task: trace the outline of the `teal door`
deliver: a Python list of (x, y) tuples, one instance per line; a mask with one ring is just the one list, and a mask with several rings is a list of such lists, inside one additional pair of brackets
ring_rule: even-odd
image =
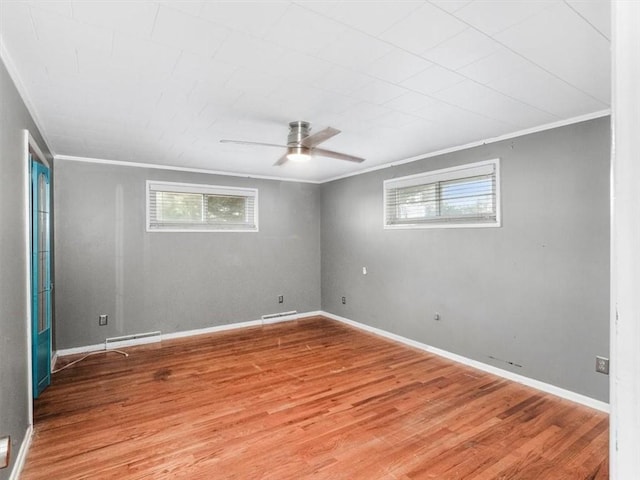
[(51, 359), (51, 293), (52, 289), (50, 272), (51, 268), (50, 243), (50, 188), (49, 169), (43, 165), (31, 160), (31, 187), (32, 211), (31, 218), (32, 228), (31, 249), (32, 271), (31, 275), (32, 287), (32, 362), (33, 394), (36, 399), (50, 383)]

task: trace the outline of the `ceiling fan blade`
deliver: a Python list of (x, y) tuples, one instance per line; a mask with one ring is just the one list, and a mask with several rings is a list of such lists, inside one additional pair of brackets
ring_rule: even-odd
[(359, 163), (365, 161), (364, 158), (315, 147), (319, 144), (342, 132), (332, 127), (328, 127), (312, 135), (307, 135), (309, 127), (308, 122), (290, 122), (290, 131), (287, 145), (282, 145), (262, 142), (258, 142), (239, 140), (221, 139), (219, 143), (228, 143), (253, 146), (262, 146), (288, 149), (275, 163), (274, 166), (280, 166), (284, 164), (289, 160), (288, 155), (296, 153), (306, 155), (314, 155), (344, 160)]
[(312, 148), (340, 133), (341, 131), (332, 127), (328, 127), (314, 134), (312, 134), (302, 139), (300, 143), (303, 146), (307, 147)]
[(360, 163), (366, 160), (363, 158), (341, 153), (329, 150), (317, 148), (312, 149), (312, 154), (315, 155), (332, 158), (354, 162)]
[(274, 166), (280, 166), (284, 164), (288, 160), (287, 155), (287, 154), (285, 154), (279, 158), (273, 165)]
[(271, 144), (272, 143), (254, 142), (250, 141), (234, 140), (222, 139), (221, 138), (220, 143), (229, 143), (245, 145), (263, 146), (274, 147), (283, 148), (287, 148), (287, 146), (285, 145)]

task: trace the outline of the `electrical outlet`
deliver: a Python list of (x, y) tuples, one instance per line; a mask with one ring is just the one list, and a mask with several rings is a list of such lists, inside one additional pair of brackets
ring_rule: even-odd
[(281, 304), (284, 302), (284, 297), (283, 295), (279, 295), (278, 298), (278, 303)]
[(99, 315), (99, 326), (106, 326), (108, 323), (108, 315), (104, 314), (100, 314), (102, 315)]
[(342, 302), (342, 304), (346, 304), (346, 298), (344, 295), (341, 300)]
[(609, 375), (609, 359), (604, 357), (596, 356), (596, 372), (605, 374)]

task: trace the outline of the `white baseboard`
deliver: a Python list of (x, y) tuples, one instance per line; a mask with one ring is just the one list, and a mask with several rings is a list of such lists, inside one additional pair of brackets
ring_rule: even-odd
[[(166, 340), (219, 332), (250, 327), (261, 326), (278, 322), (292, 321), (307, 317), (318, 316), (323, 316), (375, 334), (434, 354), (465, 365), (535, 388), (539, 390), (607, 413), (609, 412), (609, 404), (584, 395), (490, 365), (413, 340), (324, 311), (312, 311), (266, 320), (255, 320), (215, 326), (198, 329), (161, 334), (161, 339)], [(55, 353), (57, 357), (81, 353), (87, 353), (106, 349), (102, 343), (93, 345), (59, 350)], [(130, 342), (130, 346), (146, 343), (144, 338), (138, 342), (134, 340)]]
[(537, 380), (505, 370), (453, 353), (374, 327), (370, 326), (324, 311), (319, 313), (326, 317), (349, 325), (354, 327), (434, 354), (465, 365), (481, 370), (536, 389), (609, 414), (609, 404), (575, 392), (568, 390)]
[(28, 452), (31, 444), (33, 433), (33, 426), (29, 425), (27, 429), (23, 440), (19, 449), (14, 463), (13, 468), (9, 476), (9, 480), (18, 480), (20, 477), (23, 468), (25, 464)]
[(52, 374), (55, 369), (55, 365), (57, 361), (58, 357), (58, 352), (56, 351), (54, 351), (51, 359), (50, 366), (50, 370)]
[[(298, 320), (302, 318), (323, 315), (327, 315), (323, 312), (319, 311), (313, 311), (311, 312), (297, 313), (293, 315), (289, 315), (266, 320), (261, 319), (214, 326), (191, 330), (174, 332), (163, 334), (160, 335), (161, 341), (219, 332), (250, 327), (261, 326), (275, 323)], [(57, 357), (60, 357), (77, 354), (88, 353), (95, 351), (105, 350), (105, 343), (90, 345), (57, 350)], [(134, 346), (149, 343), (149, 340), (142, 338), (128, 341), (126, 346)]]
[(96, 351), (105, 350), (105, 346), (104, 341), (103, 343), (91, 345), (76, 347), (65, 349), (59, 349), (57, 352), (57, 356), (58, 358), (70, 355), (85, 353), (88, 353)]
[[(404, 344), (501, 377), (574, 402), (609, 414), (609, 404), (581, 394), (490, 365), (410, 339), (324, 311), (312, 311), (266, 320), (255, 320), (215, 326), (198, 329), (161, 334), (161, 340), (166, 340), (219, 332), (250, 327), (261, 326), (278, 322), (294, 321), (303, 318), (315, 316), (323, 316), (349, 325), (354, 327)], [(102, 343), (93, 345), (58, 350), (55, 358), (69, 355), (104, 350), (106, 346)], [(130, 346), (149, 343), (143, 339), (129, 341)]]
[(162, 335), (162, 340), (166, 340), (201, 335), (225, 331), (250, 327), (261, 326), (262, 324), (262, 320), (254, 320), (250, 321), (240, 322), (235, 323), (215, 326), (198, 329), (183, 331), (168, 333)]
[(270, 324), (297, 320), (302, 318), (320, 315), (323, 313), (319, 311), (311, 312), (298, 313), (264, 320), (262, 319), (215, 326), (192, 330), (168, 333), (162, 335), (162, 340), (166, 340), (219, 332), (243, 328), (267, 325)]

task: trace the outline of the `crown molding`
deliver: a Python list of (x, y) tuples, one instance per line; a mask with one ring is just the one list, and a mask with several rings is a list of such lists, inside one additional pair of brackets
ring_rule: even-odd
[(455, 152), (510, 139), (557, 128), (590, 120), (607, 116), (611, 114), (611, 109), (603, 110), (575, 117), (514, 132), (457, 146), (426, 153), (400, 160), (389, 162), (354, 172), (322, 180), (318, 183), (327, 183), (338, 180), (400, 165)]
[(56, 161), (69, 161), (98, 164), (121, 166), (125, 167), (142, 168), (165, 170), (226, 176), (255, 179), (302, 183), (320, 184), (320, 181), (305, 180), (273, 176), (257, 175), (242, 173), (203, 169), (156, 164), (102, 159), (64, 155), (57, 155), (54, 157)]

